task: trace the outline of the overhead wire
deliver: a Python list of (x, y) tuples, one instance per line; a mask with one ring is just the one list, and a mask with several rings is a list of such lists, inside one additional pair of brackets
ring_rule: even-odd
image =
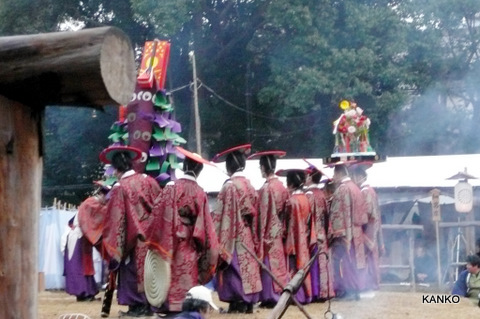
[(253, 112), (247, 110), (229, 101), (223, 97), (221, 96), (211, 88), (204, 83), (199, 79), (198, 79), (204, 88), (211, 93), (217, 98), (225, 103), (230, 106), (238, 110), (243, 112), (254, 116), (273, 120), (282, 121), (293, 119), (299, 119), (311, 116), (317, 112), (314, 112), (298, 116), (284, 117), (273, 117)]
[[(214, 90), (197, 78), (198, 83), (199, 81), (198, 89), (203, 88), (205, 89), (218, 99), (226, 104), (231, 107), (237, 110), (251, 115), (257, 117), (283, 122), (287, 120), (300, 119), (311, 116), (317, 112), (312, 112), (308, 114), (298, 116), (286, 117), (273, 117), (249, 111), (231, 102), (219, 94)], [(262, 134), (262, 136), (275, 136), (280, 134), (283, 135), (293, 134), (302, 132), (307, 131), (313, 128), (318, 127), (318, 125), (314, 125), (307, 128), (304, 128), (287, 132), (283, 132), (268, 134)], [(190, 83), (170, 90), (166, 93), (172, 93), (189, 87), (191, 91), (194, 82), (190, 82)], [(258, 136), (257, 134), (253, 133), (254, 135)]]
[(172, 89), (167, 91), (167, 94), (170, 94), (174, 92), (179, 91), (183, 89), (191, 86), (192, 84), (192, 82), (188, 84), (183, 86)]

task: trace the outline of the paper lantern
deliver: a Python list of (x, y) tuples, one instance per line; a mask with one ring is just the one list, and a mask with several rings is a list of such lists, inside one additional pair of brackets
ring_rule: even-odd
[(472, 211), (473, 203), (473, 190), (472, 185), (465, 181), (459, 181), (455, 186), (454, 190), (455, 200), (455, 207), (458, 213), (468, 213)]

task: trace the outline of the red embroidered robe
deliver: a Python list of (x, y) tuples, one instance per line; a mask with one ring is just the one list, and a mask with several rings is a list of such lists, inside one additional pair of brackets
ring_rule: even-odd
[(157, 225), (156, 233), (149, 242), (153, 249), (157, 249), (161, 256), (170, 262), (171, 268), (171, 281), (168, 295), (169, 311), (180, 311), (187, 292), (190, 288), (200, 284), (205, 284), (213, 278), (218, 260), (218, 243), (212, 218), (209, 211), (207, 195), (194, 179), (186, 176), (166, 186), (155, 204), (155, 225)]
[[(290, 197), (286, 204), (287, 229), (285, 247), (285, 252), (288, 261), (289, 256), (295, 255), (297, 269), (289, 269), (291, 277), (293, 277), (297, 271), (303, 268), (308, 262), (310, 258), (309, 247), (310, 249), (310, 238), (315, 238), (316, 236), (313, 227), (309, 226), (310, 210), (310, 206), (307, 196), (302, 192), (294, 192)], [(312, 297), (311, 280), (310, 275), (307, 275), (303, 283), (307, 297)]]
[(352, 244), (354, 246), (355, 258), (354, 263), (358, 269), (366, 268), (365, 249), (362, 226), (366, 224), (368, 220), (366, 212), (366, 206), (360, 190), (350, 178), (345, 178), (333, 194), (330, 212), (329, 238), (341, 238), (344, 242), (349, 252)]
[(115, 187), (110, 191), (111, 196), (108, 202), (107, 211), (105, 218), (102, 243), (105, 252), (108, 258), (114, 259), (118, 262), (125, 260), (134, 249), (137, 274), (137, 287), (139, 292), (144, 292), (144, 269), (145, 257), (148, 249), (145, 241), (150, 239), (145, 235), (152, 226), (153, 214), (152, 215), (154, 201), (162, 191), (157, 182), (149, 176), (128, 171), (122, 177)]
[(361, 189), (362, 194), (365, 200), (367, 214), (368, 218), (368, 222), (365, 228), (364, 232), (364, 236), (365, 244), (370, 252), (372, 253), (376, 274), (377, 286), (380, 281), (379, 262), (379, 247), (383, 247), (384, 243), (381, 228), (381, 214), (379, 206), (378, 201), (377, 195), (374, 189), (368, 185), (364, 184)]
[(101, 202), (99, 198), (94, 196), (88, 198), (82, 202), (78, 209), (78, 215), (79, 225), (82, 232), (86, 238), (92, 245), (96, 245), (99, 241), (102, 235), (104, 223), (104, 219), (107, 211), (107, 204)]
[(258, 292), (262, 290), (260, 272), (260, 268), (254, 257), (239, 243), (242, 243), (252, 252), (258, 251), (255, 243), (257, 242), (255, 232), (257, 221), (257, 201), (256, 192), (246, 177), (234, 175), (223, 185), (217, 198), (217, 205), (213, 213), (213, 218), (218, 239), (220, 246), (220, 259), (230, 265), (234, 251), (236, 251), (239, 264), (243, 290), (245, 294), (249, 294)]
[[(280, 216), (284, 214), (286, 203), (289, 197), (288, 191), (280, 180), (276, 177), (269, 177), (258, 193), (258, 211), (259, 215), (258, 222), (258, 255), (261, 260), (265, 257), (269, 257), (270, 269), (275, 276), (284, 288), (288, 281), (288, 276), (285, 257), (285, 253), (283, 245), (283, 239), (285, 231)], [(283, 289), (274, 283), (274, 292), (281, 292)]]
[(320, 298), (326, 298), (334, 296), (333, 281), (333, 270), (329, 262), (330, 254), (327, 238), (328, 218), (328, 207), (325, 195), (322, 189), (318, 188), (318, 185), (308, 187), (306, 195), (309, 200), (311, 214), (315, 225), (316, 238), (319, 250), (325, 252), (328, 256), (328, 260), (326, 255), (320, 254), (318, 259), (320, 282)]

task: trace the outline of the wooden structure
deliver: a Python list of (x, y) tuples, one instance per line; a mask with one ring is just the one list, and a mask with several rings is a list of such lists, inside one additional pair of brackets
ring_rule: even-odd
[[(408, 244), (408, 249), (409, 253), (408, 260), (409, 261), (408, 265), (380, 265), (380, 269), (410, 269), (410, 285), (411, 291), (416, 291), (415, 279), (414, 272), (415, 274), (414, 257), (415, 235), (415, 231), (423, 232), (423, 226), (419, 225), (403, 225), (387, 224), (383, 224), (381, 227), (384, 232), (387, 230), (390, 231), (406, 231), (408, 234), (409, 243)], [(400, 284), (393, 284), (396, 285), (402, 285)]]
[(447, 282), (452, 285), (458, 278), (460, 268), (465, 267), (466, 263), (464, 259), (459, 259), (461, 250), (464, 250), (465, 255), (470, 255), (475, 253), (475, 248), (471, 245), (468, 244), (476, 241), (472, 239), (466, 239), (463, 235), (464, 231), (476, 227), (480, 227), (480, 221), (469, 221), (447, 222), (439, 222), (439, 228), (443, 230), (444, 237), (449, 235), (444, 233), (451, 229), (457, 229), (457, 233), (455, 239), (448, 246), (448, 263), (443, 271), (439, 268), (439, 273), (442, 274), (440, 278), (443, 282)]
[(102, 107), (106, 105), (126, 104), (131, 98), (135, 84), (135, 66), (133, 50), (129, 39), (121, 30), (110, 27), (104, 27), (71, 32), (5, 37), (0, 38), (0, 225), (0, 297), (0, 318), (37, 318), (37, 295), (38, 275), (37, 271), (38, 249), (38, 217), (41, 207), (42, 151), (42, 124), (43, 110), (46, 105)]

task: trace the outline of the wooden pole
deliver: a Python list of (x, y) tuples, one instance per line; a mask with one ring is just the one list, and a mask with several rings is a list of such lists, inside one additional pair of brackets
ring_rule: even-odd
[[(71, 32), (0, 38), (0, 226), (0, 318), (16, 319), (37, 318), (38, 270), (38, 217), (41, 209), (42, 151), (42, 121), (44, 105), (56, 105), (87, 106), (101, 107), (105, 105), (129, 100), (133, 93), (135, 78), (133, 52), (127, 37), (120, 30), (113, 28), (100, 28), (76, 32)], [(60, 206), (60, 200), (56, 204)]]
[(196, 152), (201, 155), (201, 124), (199, 112), (198, 99), (198, 87), (197, 83), (196, 62), (195, 55), (194, 51), (190, 51), (190, 56), (192, 60), (193, 78), (193, 88), (194, 106), (195, 124), (195, 128), (196, 136), (195, 134), (196, 146)]
[(441, 270), (440, 251), (439, 224), (441, 220), (441, 214), (439, 198), (440, 194), (440, 190), (434, 189), (430, 191), (432, 198), (431, 205), (432, 203), (432, 219), (435, 224), (436, 243), (437, 263), (437, 276), (438, 286), (440, 289), (442, 280), (441, 275)]
[[(245, 250), (254, 258), (261, 267), (264, 271), (265, 270), (272, 279), (282, 290), (285, 288), (267, 266), (257, 257), (255, 253), (254, 253), (245, 245), (241, 242), (240, 243)], [(311, 319), (312, 317), (307, 313), (305, 309), (298, 301), (294, 295), (292, 295), (291, 298), (292, 300), (299, 309), (306, 317), (306, 318)]]
[[(275, 306), (269, 314), (268, 319), (278, 319), (282, 318), (288, 307), (292, 298), (302, 284), (309, 272), (311, 267), (314, 262), (322, 252), (319, 249), (316, 254), (310, 258), (306, 265), (304, 265), (302, 269), (298, 270), (293, 277), (286, 286), (280, 296), (279, 300)], [(303, 312), (306, 317), (310, 318), (307, 312)]]
[(436, 241), (437, 261), (437, 275), (438, 287), (441, 288), (442, 280), (441, 270), (440, 251), (440, 238), (439, 225), (439, 221), (435, 221), (435, 225)]
[(126, 104), (130, 101), (135, 87), (136, 73), (132, 47), (129, 38), (120, 30), (113, 27), (102, 27), (73, 32), (64, 32), (4, 37), (0, 37), (0, 94), (29, 106), (60, 105), (102, 107), (106, 105)]
[(414, 231), (412, 230), (408, 230), (410, 231), (407, 231), (409, 238), (409, 264), (411, 272), (411, 291), (415, 292), (416, 290), (416, 280), (415, 273), (414, 254)]

